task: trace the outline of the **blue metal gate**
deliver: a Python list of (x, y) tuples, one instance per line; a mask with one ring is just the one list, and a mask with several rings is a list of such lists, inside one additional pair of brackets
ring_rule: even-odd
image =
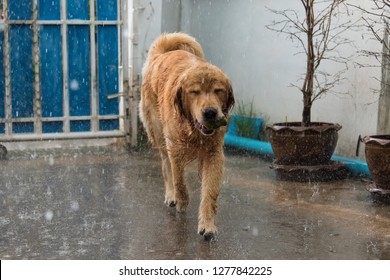
[(31, 139), (113, 136), (125, 135), (121, 124), (123, 118), (120, 107), (124, 101), (120, 98), (109, 98), (121, 91), (120, 70), (121, 57), (120, 55), (121, 13), (119, 0), (3, 0), (1, 9), (0, 36), (0, 141)]

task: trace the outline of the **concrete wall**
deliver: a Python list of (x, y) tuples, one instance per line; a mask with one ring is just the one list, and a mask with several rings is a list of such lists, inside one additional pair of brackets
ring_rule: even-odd
[(134, 44), (134, 62), (135, 72), (141, 75), (142, 67), (146, 59), (148, 50), (154, 39), (164, 32), (176, 32), (180, 30), (181, 20), (181, 9), (182, 5), (180, 0), (134, 0), (134, 35), (135, 39)]
[[(162, 1), (154, 0), (144, 2), (152, 4), (155, 10), (154, 19), (148, 19), (149, 29), (145, 42), (147, 46), (158, 32), (158, 28), (162, 32), (182, 31), (190, 34), (197, 38), (202, 45), (207, 59), (225, 71), (231, 77), (236, 98), (245, 102), (249, 102), (253, 99), (256, 110), (268, 118), (270, 123), (284, 121), (301, 121), (302, 95), (296, 87), (291, 87), (292, 82), (301, 85), (298, 81), (305, 69), (305, 57), (298, 53), (297, 44), (283, 36), (265, 28), (276, 17), (265, 8), (269, 7), (274, 9), (301, 8), (301, 2), (288, 0), (212, 0), (166, 0)], [(352, 157), (355, 152), (357, 138), (359, 134), (366, 135), (375, 134), (377, 129), (378, 95), (372, 92), (373, 88), (379, 89), (379, 82), (372, 77), (380, 78), (380, 68), (357, 68), (352, 61), (346, 74), (346, 79), (336, 90), (345, 94), (330, 93), (314, 103), (312, 113), (312, 121), (338, 122), (344, 127), (340, 132), (338, 148), (335, 152), (339, 155)], [(380, 45), (372, 40), (367, 40), (367, 30), (363, 29), (364, 34), (352, 31), (346, 35), (355, 41), (356, 49), (351, 47), (345, 47), (339, 50), (347, 55), (355, 53), (360, 49), (380, 49)], [(327, 64), (328, 71), (336, 70), (335, 65)], [(153, 23), (154, 24), (160, 25), (151, 32)], [(368, 1), (360, 0), (363, 4)]]

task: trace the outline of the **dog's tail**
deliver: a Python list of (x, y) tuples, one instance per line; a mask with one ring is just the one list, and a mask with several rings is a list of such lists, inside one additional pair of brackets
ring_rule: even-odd
[(151, 48), (149, 50), (148, 59), (151, 60), (157, 56), (164, 53), (176, 50), (183, 50), (193, 54), (201, 58), (204, 58), (204, 54), (202, 49), (199, 43), (192, 37), (186, 34), (182, 33), (164, 33), (158, 37), (152, 44)]

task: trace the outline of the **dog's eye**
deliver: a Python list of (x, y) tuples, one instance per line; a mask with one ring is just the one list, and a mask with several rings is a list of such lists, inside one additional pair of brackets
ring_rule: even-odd
[(218, 95), (221, 94), (224, 94), (226, 92), (222, 89), (217, 89), (213, 91)]
[(200, 94), (200, 90), (191, 90), (190, 93), (194, 95), (199, 95)]

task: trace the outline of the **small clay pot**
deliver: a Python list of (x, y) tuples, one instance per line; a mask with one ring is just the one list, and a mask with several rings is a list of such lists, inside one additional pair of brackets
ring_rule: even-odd
[(386, 190), (390, 190), (390, 135), (375, 135), (373, 136), (365, 136), (362, 140), (365, 145), (365, 155), (369, 171), (375, 184), (376, 188)]

